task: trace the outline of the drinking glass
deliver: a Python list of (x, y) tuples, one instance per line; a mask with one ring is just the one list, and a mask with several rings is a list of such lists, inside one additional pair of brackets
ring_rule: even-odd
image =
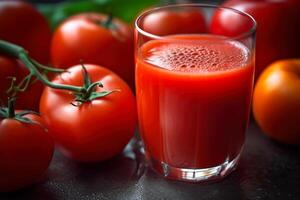
[(254, 61), (256, 22), (249, 14), (233, 9), (211, 5), (195, 4), (181, 4), (155, 8), (144, 12), (136, 19), (135, 27), (136, 90), (140, 133), (144, 145), (146, 157), (151, 167), (157, 172), (165, 177), (172, 179), (192, 182), (214, 180), (223, 178), (236, 168), (245, 142), (245, 134), (248, 124), (254, 77)]

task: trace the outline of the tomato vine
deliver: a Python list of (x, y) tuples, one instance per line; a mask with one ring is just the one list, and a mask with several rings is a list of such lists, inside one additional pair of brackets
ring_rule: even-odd
[[(78, 86), (54, 83), (48, 80), (47, 76), (46, 76), (39, 70), (43, 70), (49, 72), (60, 73), (66, 70), (52, 68), (41, 64), (29, 57), (28, 52), (21, 47), (11, 43), (1, 40), (0, 41), (0, 52), (18, 59), (25, 64), (26, 68), (29, 70), (30, 74), (24, 80), (23, 84), (27, 85), (33, 75), (44, 84), (49, 87), (57, 89), (72, 91), (75, 96), (75, 100), (74, 101), (78, 104), (72, 104), (77, 106), (82, 104), (82, 103), (106, 96), (110, 94), (120, 90), (116, 90), (96, 92), (96, 87), (103, 87), (103, 84), (100, 82), (91, 82), (89, 75), (83, 64), (82, 63), (82, 68), (83, 72), (84, 82), (83, 86)], [(17, 89), (21, 90), (21, 86)]]

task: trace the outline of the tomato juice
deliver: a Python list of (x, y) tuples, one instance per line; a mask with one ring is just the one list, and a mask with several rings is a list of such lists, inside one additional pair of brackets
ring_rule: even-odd
[(198, 169), (215, 167), (231, 161), (238, 157), (244, 144), (246, 127), (248, 122), (253, 83), (254, 65), (254, 60), (248, 48), (241, 43), (224, 37), (212, 35), (173, 35), (149, 41), (141, 46), (136, 56), (136, 92), (137, 96), (140, 131), (145, 145), (146, 154), (149, 159), (164, 163), (176, 168)]

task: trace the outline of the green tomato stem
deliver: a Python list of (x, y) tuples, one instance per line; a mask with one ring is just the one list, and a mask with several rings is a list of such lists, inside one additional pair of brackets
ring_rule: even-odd
[(14, 109), (15, 102), (15, 98), (9, 98), (8, 103), (8, 118), (15, 118), (15, 107)]
[(29, 56), (25, 53), (24, 52), (20, 53), (18, 57), (25, 65), (30, 71), (33, 74), (43, 83), (49, 87), (57, 89), (61, 89), (68, 90), (76, 92), (84, 92), (84, 88), (70, 85), (57, 84), (50, 81), (41, 74), (30, 60), (28, 57)]
[[(30, 73), (26, 79), (22, 81), (18, 88), (17, 86), (18, 92), (26, 89), (29, 83), (32, 76), (34, 76), (39, 80), (45, 85), (52, 88), (65, 90), (72, 91), (76, 97), (75, 99), (80, 105), (85, 102), (93, 100), (97, 98), (101, 98), (119, 90), (106, 91), (96, 92), (96, 86), (103, 87), (102, 82), (96, 82), (92, 83), (90, 79), (89, 75), (84, 65), (82, 65), (83, 73), (84, 83), (82, 87), (75, 86), (73, 85), (69, 85), (54, 83), (48, 80), (47, 76), (45, 76), (38, 70), (43, 70), (55, 72), (61, 72), (61, 70), (54, 69), (40, 64), (34, 60), (29, 57), (28, 52), (21, 47), (2, 40), (0, 40), (0, 53), (8, 55), (18, 59), (23, 62), (26, 67), (30, 72)], [(21, 116), (16, 115), (14, 111), (14, 106), (13, 104), (14, 100), (9, 101), (9, 108), (8, 112), (9, 112), (8, 116), (11, 118), (17, 118), (21, 121), (27, 123), (32, 123), (31, 121)], [(110, 24), (112, 19), (107, 20)], [(13, 86), (15, 80), (13, 80), (12, 85)], [(24, 85), (23, 89), (20, 87)]]
[(16, 98), (14, 97), (8, 99), (8, 107), (0, 107), (0, 118), (7, 119), (13, 119), (18, 121), (22, 123), (30, 124), (34, 124), (38, 125), (44, 129), (46, 132), (46, 128), (43, 125), (38, 122), (26, 117), (27, 114), (31, 114), (38, 115), (39, 117), (39, 113), (35, 112), (36, 111), (24, 110), (19, 112), (15, 112), (15, 110), (14, 106)]
[(54, 68), (46, 66), (43, 65), (39, 63), (33, 59), (30, 59), (31, 61), (36, 67), (49, 72), (56, 73), (60, 73), (65, 72), (68, 70)]
[(8, 55), (15, 58), (18, 58), (20, 53), (24, 52), (26, 54), (28, 53), (21, 47), (11, 43), (1, 40), (0, 41), (0, 52), (4, 54)]
[(57, 84), (50, 81), (40, 73), (35, 64), (29, 57), (27, 51), (26, 51), (21, 47), (5, 41), (1, 40), (0, 41), (0, 52), (13, 57), (16, 58), (20, 59), (25, 65), (27, 69), (41, 81), (41, 82), (49, 87), (57, 89), (62, 89), (71, 91), (76, 92), (84, 92), (87, 90), (85, 89), (86, 88), (69, 85)]

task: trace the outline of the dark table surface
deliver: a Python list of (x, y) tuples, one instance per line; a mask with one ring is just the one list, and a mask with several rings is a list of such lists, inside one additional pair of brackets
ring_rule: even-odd
[(92, 200), (108, 200), (119, 199), (123, 200), (156, 199), (162, 199), (183, 200), (187, 199), (210, 200), (225, 200), (245, 199), (258, 200), (262, 199), (283, 200), (300, 200), (300, 147), (285, 146), (272, 141), (263, 135), (257, 126), (252, 121), (248, 130), (246, 143), (244, 151), (242, 155), (239, 167), (229, 176), (221, 182), (200, 184), (186, 183), (167, 180), (159, 176), (146, 167), (144, 157), (129, 144), (122, 154), (111, 160), (99, 164), (87, 165), (76, 163), (64, 157), (57, 151), (51, 165), (44, 179), (39, 183), (32, 187), (15, 193), (0, 195), (0, 200), (12, 199), (33, 200), (37, 199), (46, 200), (75, 200), (79, 199)]

